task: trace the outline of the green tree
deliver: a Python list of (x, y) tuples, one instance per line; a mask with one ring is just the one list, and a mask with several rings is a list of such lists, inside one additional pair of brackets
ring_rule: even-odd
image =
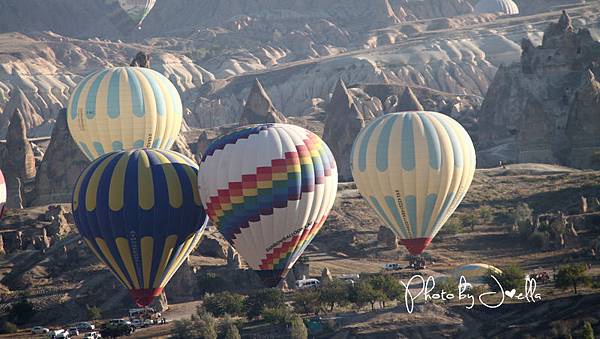
[(493, 220), (494, 219), (494, 215), (493, 211), (491, 207), (487, 205), (484, 205), (479, 208), (478, 212), (479, 216), (479, 222), (483, 224), (490, 224)]
[(223, 318), (223, 335), (224, 339), (241, 339), (241, 336), (238, 328), (235, 322), (228, 313)]
[(487, 281), (489, 286), (492, 291), (499, 291), (501, 286), (504, 290), (521, 289), (524, 285), (525, 273), (519, 266), (515, 265), (510, 265), (502, 270), (502, 274), (494, 274), (494, 275), (500, 284), (498, 287), (498, 283), (489, 275), (487, 277)]
[(595, 337), (593, 328), (590, 322), (588, 321), (587, 321), (585, 322), (584, 323), (583, 338), (586, 339), (594, 339)]
[(13, 323), (6, 321), (5, 321), (0, 324), (0, 334), (8, 334), (17, 333), (18, 331), (18, 327)]
[(335, 279), (321, 287), (319, 291), (319, 301), (323, 304), (328, 306), (330, 312), (334, 310), (335, 305), (342, 306), (348, 303), (348, 293), (349, 295), (348, 287), (349, 285), (341, 280)]
[(235, 293), (227, 292), (221, 292), (212, 295), (208, 294), (203, 298), (203, 304), (206, 310), (216, 317), (220, 317), (227, 313), (233, 315), (244, 315), (244, 296)]
[(459, 218), (453, 217), (446, 222), (442, 228), (441, 227), (440, 233), (443, 234), (455, 235), (463, 232), (463, 226), (462, 222)]
[(245, 301), (246, 314), (249, 319), (254, 319), (261, 315), (264, 309), (269, 308), (275, 309), (284, 306), (284, 298), (283, 293), (281, 290), (273, 288), (267, 288), (256, 291), (248, 296)]
[(578, 292), (577, 288), (579, 284), (585, 286), (591, 284), (591, 278), (586, 274), (587, 269), (585, 265), (581, 264), (570, 264), (572, 265), (567, 265), (560, 268), (556, 276), (555, 286), (564, 290), (570, 287), (572, 287), (575, 294), (579, 293)]
[(404, 294), (404, 288), (398, 279), (392, 275), (388, 274), (377, 274), (368, 278), (368, 281), (375, 290), (381, 292), (380, 299), (381, 307), (385, 308), (385, 302), (389, 300), (395, 300)]
[(293, 306), (295, 311), (303, 314), (310, 313), (318, 313), (320, 305), (320, 294), (318, 291), (309, 289), (305, 289), (301, 290), (297, 290), (293, 295)]
[(87, 306), (87, 317), (93, 321), (94, 322), (97, 320), (101, 319), (102, 315), (101, 309), (99, 307), (95, 306)]
[(349, 300), (354, 303), (359, 307), (363, 307), (365, 304), (369, 303), (371, 306), (371, 310), (374, 310), (374, 304), (379, 300), (383, 299), (382, 292), (375, 290), (371, 284), (367, 281), (363, 280), (358, 282), (351, 290), (349, 297)]
[(548, 243), (548, 233), (546, 232), (533, 232), (528, 238), (528, 243), (534, 248), (540, 250), (542, 250), (547, 247)]
[(281, 326), (285, 326), (291, 322), (292, 313), (287, 306), (284, 305), (276, 308), (266, 308), (262, 310), (261, 316), (266, 322), (275, 325)]
[(187, 318), (182, 320), (178, 320), (174, 321), (174, 325), (171, 331), (170, 338), (175, 339), (183, 339), (194, 338), (196, 335), (193, 322)]
[(513, 223), (518, 224), (519, 224), (528, 220), (533, 220), (533, 210), (525, 203), (520, 203), (516, 208), (512, 210), (511, 218)]
[(202, 338), (207, 339), (218, 339), (217, 328), (217, 323), (215, 318), (211, 314), (207, 312), (202, 312), (199, 316), (197, 320), (197, 324), (196, 325), (200, 332)]
[(478, 215), (477, 215), (473, 213), (468, 213), (462, 217), (462, 223), (464, 227), (468, 227), (471, 228), (472, 231), (474, 231), (475, 227), (479, 222), (479, 220)]
[(20, 301), (12, 305), (9, 312), (8, 316), (10, 321), (16, 323), (14, 324), (21, 325), (27, 323), (36, 313), (36, 311), (31, 303), (27, 299), (26, 297), (22, 297)]
[(291, 317), (290, 324), (290, 338), (293, 339), (307, 339), (308, 337), (308, 331), (306, 325), (305, 325), (303, 320), (299, 315), (295, 314)]

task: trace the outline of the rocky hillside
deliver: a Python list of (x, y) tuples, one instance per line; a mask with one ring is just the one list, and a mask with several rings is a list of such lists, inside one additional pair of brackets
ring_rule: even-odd
[(595, 40), (588, 29), (576, 27), (569, 15), (564, 12), (557, 23), (550, 24), (546, 30), (541, 45), (535, 46), (528, 38), (522, 41), (522, 53), (520, 62), (499, 69), (487, 93), (481, 109), (480, 136), (486, 135), (485, 140), (480, 137), (480, 145), (489, 149), (484, 153), (483, 161), (491, 165), (500, 160), (508, 161), (558, 163), (571, 166), (600, 168), (600, 140), (597, 136), (600, 132), (600, 83), (597, 79), (600, 75), (600, 41)]

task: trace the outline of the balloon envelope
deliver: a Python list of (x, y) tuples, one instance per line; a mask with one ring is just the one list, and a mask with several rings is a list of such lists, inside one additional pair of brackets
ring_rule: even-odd
[(141, 25), (143, 21), (150, 12), (154, 6), (157, 0), (118, 0), (120, 6), (135, 23), (139, 26)]
[(479, 263), (474, 264), (469, 264), (461, 266), (457, 268), (452, 272), (452, 276), (456, 278), (460, 278), (460, 276), (464, 276), (467, 282), (484, 283), (491, 274), (495, 274), (497, 278), (502, 274), (501, 270), (493, 266), (487, 264)]
[(207, 221), (197, 190), (197, 166), (191, 160), (176, 152), (150, 149), (140, 149), (109, 153), (93, 161), (83, 172), (76, 183), (72, 203), (74, 218), (80, 233), (91, 250), (129, 291), (139, 305), (146, 306), (158, 295), (200, 240)]
[(352, 154), (352, 173), (358, 189), (380, 218), (399, 238), (412, 254), (420, 254), (430, 242), (461, 202), (471, 183), (475, 170), (475, 151), (470, 137), (460, 124), (448, 116), (433, 112), (404, 112), (387, 114), (376, 119), (360, 131), (354, 143)]
[(221, 233), (259, 275), (268, 287), (276, 286), (285, 276), (324, 223), (334, 202), (337, 189), (337, 172), (335, 160), (327, 145), (315, 134), (298, 126), (283, 124), (265, 124), (248, 127), (220, 138), (209, 146), (200, 165), (200, 173), (198, 177), (199, 190), (208, 215)]
[(161, 74), (148, 68), (134, 67), (118, 67), (98, 71), (83, 79), (74, 90), (67, 107), (67, 122), (71, 135), (85, 155), (92, 160), (105, 153), (126, 149), (148, 147), (163, 149), (170, 149), (179, 133), (182, 122), (182, 105), (178, 92), (172, 83)]

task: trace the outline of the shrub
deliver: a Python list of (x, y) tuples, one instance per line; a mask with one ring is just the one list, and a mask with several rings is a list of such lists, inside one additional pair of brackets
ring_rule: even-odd
[(241, 336), (239, 330), (237, 326), (233, 320), (230, 315), (226, 314), (224, 317), (223, 322), (223, 335), (224, 339), (241, 339)]
[(209, 313), (200, 308), (197, 309), (198, 316), (194, 319), (195, 321), (194, 327), (199, 328), (200, 334), (202, 338), (207, 339), (217, 339), (218, 335), (217, 334), (217, 323), (214, 317)]
[(399, 280), (392, 275), (386, 274), (377, 274), (371, 276), (367, 278), (368, 283), (377, 291), (381, 293), (378, 300), (381, 304), (381, 307), (385, 307), (385, 302), (389, 300), (395, 300), (399, 297), (404, 295), (405, 290)]
[(515, 265), (511, 265), (503, 269), (502, 274), (494, 274), (494, 275), (500, 284), (500, 287), (491, 276), (491, 275), (487, 277), (487, 281), (489, 286), (492, 291), (499, 291), (501, 285), (504, 290), (521, 289), (524, 284), (525, 274), (520, 267)]
[(587, 321), (585, 322), (584, 323), (583, 338), (586, 339), (594, 339), (595, 337), (592, 325), (591, 324), (589, 321)]
[(17, 326), (13, 323), (6, 321), (5, 321), (0, 324), (0, 334), (9, 334), (16, 333), (19, 331), (18, 330)]
[(87, 314), (88, 318), (92, 320), (96, 320), (101, 319), (102, 315), (101, 309), (99, 307), (95, 306), (87, 306)]
[(440, 232), (442, 234), (454, 235), (457, 234), (462, 233), (463, 230), (463, 226), (462, 221), (456, 218), (450, 218), (444, 225), (441, 229)]
[(196, 336), (194, 325), (192, 321), (187, 319), (181, 320), (175, 320), (173, 328), (172, 327), (170, 338), (175, 339), (183, 339), (192, 338)]
[(318, 291), (305, 289), (296, 291), (293, 296), (293, 306), (295, 311), (301, 313), (318, 313), (320, 306), (320, 295)]
[(468, 227), (472, 229), (470, 230), (474, 230), (475, 226), (479, 223), (479, 219), (477, 215), (473, 213), (468, 213), (462, 217), (462, 223), (463, 227)]
[(304, 323), (303, 319), (302, 319), (299, 315), (295, 314), (291, 316), (290, 333), (290, 338), (293, 339), (307, 339), (308, 337), (308, 332), (307, 328)]
[(341, 280), (336, 279), (322, 286), (319, 291), (319, 299), (320, 303), (325, 305), (329, 307), (329, 312), (333, 311), (335, 305), (342, 306), (348, 304), (349, 285)]
[(493, 211), (491, 207), (487, 205), (484, 205), (479, 208), (478, 212), (479, 216), (479, 221), (484, 224), (489, 224), (493, 221), (494, 217), (494, 215)]
[(525, 203), (520, 203), (516, 208), (511, 211), (511, 221), (515, 224), (519, 224), (524, 222), (528, 220), (533, 220), (533, 210)]
[(265, 321), (271, 324), (276, 325), (281, 325), (283, 326), (289, 324), (291, 320), (292, 314), (289, 309), (285, 306), (281, 306), (276, 308), (266, 308), (262, 310), (261, 316)]
[(22, 298), (20, 301), (12, 305), (9, 312), (9, 320), (19, 325), (27, 323), (36, 313), (36, 312), (33, 306), (26, 298)]
[(586, 286), (591, 284), (591, 278), (586, 274), (587, 269), (585, 265), (581, 264), (570, 264), (572, 265), (567, 265), (560, 268), (556, 276), (555, 285), (557, 288), (566, 289), (572, 286), (574, 294), (578, 294), (577, 287), (578, 285), (582, 285)]
[(226, 288), (227, 282), (222, 278), (218, 276), (213, 272), (209, 272), (209, 273), (201, 275), (198, 279), (198, 290), (201, 296), (207, 293), (214, 293), (222, 291)]
[(375, 290), (371, 284), (367, 281), (363, 280), (358, 282), (350, 291), (349, 300), (355, 304), (359, 307), (362, 307), (368, 303), (371, 305), (371, 310), (374, 310), (374, 304), (378, 301), (384, 299), (383, 292)]
[(536, 249), (541, 250), (547, 247), (549, 239), (548, 234), (547, 232), (533, 232), (528, 238), (528, 242), (532, 247)]
[(244, 315), (244, 296), (235, 293), (227, 292), (221, 292), (213, 295), (206, 295), (203, 300), (203, 304), (206, 310), (214, 316), (218, 317), (222, 316), (226, 314), (237, 315)]
[(248, 296), (245, 301), (246, 314), (249, 319), (257, 318), (266, 308), (271, 308), (273, 309), (282, 307), (284, 304), (284, 298), (282, 290), (271, 288), (263, 289), (256, 291)]
[(459, 284), (458, 281), (459, 280), (454, 277), (449, 277), (446, 279), (440, 280), (436, 280), (435, 286), (433, 290), (433, 293), (440, 293), (444, 290), (447, 294), (448, 293), (456, 294), (458, 292), (458, 288)]

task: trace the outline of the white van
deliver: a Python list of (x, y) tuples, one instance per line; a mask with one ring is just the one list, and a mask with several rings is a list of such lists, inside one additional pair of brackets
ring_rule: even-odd
[(296, 288), (301, 289), (306, 289), (315, 288), (319, 287), (320, 283), (321, 282), (317, 279), (304, 279), (296, 281)]
[(401, 264), (397, 263), (386, 263), (384, 266), (384, 270), (391, 271), (399, 270), (403, 268), (402, 267)]

